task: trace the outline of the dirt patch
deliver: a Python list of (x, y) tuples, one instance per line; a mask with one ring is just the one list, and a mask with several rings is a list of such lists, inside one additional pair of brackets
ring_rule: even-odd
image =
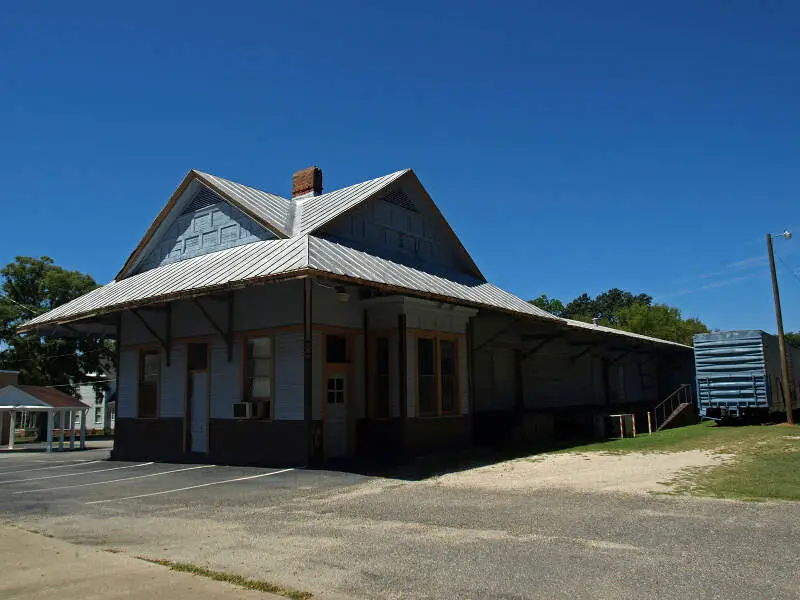
[(435, 484), (458, 487), (468, 487), (498, 490), (524, 490), (554, 488), (563, 488), (584, 491), (616, 491), (632, 493), (663, 492), (670, 491), (670, 486), (664, 483), (684, 469), (714, 466), (732, 457), (728, 455), (714, 454), (706, 451), (695, 450), (673, 453), (632, 453), (626, 454), (578, 453), (553, 454), (531, 459), (517, 459), (461, 472), (448, 474), (438, 478)]

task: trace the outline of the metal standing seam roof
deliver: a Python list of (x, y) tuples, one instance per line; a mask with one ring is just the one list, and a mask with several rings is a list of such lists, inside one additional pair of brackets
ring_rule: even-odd
[(614, 335), (627, 337), (644, 341), (660, 343), (686, 349), (692, 349), (692, 346), (685, 345), (680, 343), (653, 337), (626, 331), (605, 326), (588, 323), (571, 319), (563, 319), (569, 326), (578, 329), (592, 330), (592, 331)]
[(294, 201), (296, 205), (296, 213), (291, 227), (292, 235), (303, 235), (314, 231), (367, 199), (410, 171), (410, 169), (405, 169), (377, 178), (317, 196), (311, 196), (305, 199), (300, 198)]
[(323, 272), (349, 279), (385, 285), (414, 294), (422, 293), (440, 298), (549, 319), (556, 319), (552, 315), (493, 285), (479, 280), (461, 277), (457, 280), (433, 274), (314, 236), (303, 236), (288, 239), (260, 241), (200, 256), (155, 268), (108, 284), (29, 321), (21, 329), (26, 330), (36, 326), (69, 322), (120, 310), (126, 307), (155, 303), (184, 295), (198, 295), (259, 279), (277, 278), (307, 271)]
[(302, 236), (315, 230), (356, 206), (411, 170), (406, 169), (324, 194), (291, 200), (206, 173), (194, 171), (202, 182), (229, 197), (267, 224), (281, 232), (288, 237)]
[(199, 295), (260, 279), (280, 278), (308, 271), (322, 272), (348, 279), (374, 283), (415, 294), (422, 294), (523, 315), (559, 321), (570, 327), (685, 348), (689, 346), (606, 327), (556, 317), (484, 280), (461, 275), (438, 275), (345, 246), (310, 234), (384, 189), (411, 170), (406, 169), (321, 195), (291, 200), (196, 170), (190, 172), (206, 185), (228, 197), (273, 229), (286, 235), (285, 239), (261, 241), (231, 248), (162, 266), (112, 282), (27, 322), (19, 330), (26, 331), (41, 325), (67, 323), (144, 304), (151, 304), (186, 295)]
[(206, 184), (221, 191), (241, 205), (247, 210), (287, 236), (291, 235), (288, 225), (291, 219), (291, 214), (293, 210), (293, 202), (285, 198), (212, 175), (195, 170), (194, 173)]

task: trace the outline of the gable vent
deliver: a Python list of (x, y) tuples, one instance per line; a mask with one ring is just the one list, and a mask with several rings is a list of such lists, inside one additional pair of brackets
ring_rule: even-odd
[(408, 197), (402, 188), (398, 188), (388, 193), (387, 195), (382, 197), (381, 200), (394, 204), (412, 212), (418, 212), (418, 210)]
[(198, 210), (217, 204), (223, 201), (216, 193), (205, 187), (203, 187), (186, 206), (182, 213), (183, 214), (187, 214), (195, 212)]

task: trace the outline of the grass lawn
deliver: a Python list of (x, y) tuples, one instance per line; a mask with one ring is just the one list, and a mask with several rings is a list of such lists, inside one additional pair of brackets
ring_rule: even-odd
[(704, 496), (749, 500), (765, 500), (769, 499), (800, 500), (800, 426), (774, 425), (738, 426), (717, 426), (713, 421), (700, 424), (658, 432), (650, 436), (645, 434), (638, 437), (615, 440), (570, 448), (568, 452), (674, 452), (692, 450), (704, 450), (716, 453), (732, 454), (736, 457), (718, 466), (686, 470), (670, 482), (677, 493), (687, 493)]

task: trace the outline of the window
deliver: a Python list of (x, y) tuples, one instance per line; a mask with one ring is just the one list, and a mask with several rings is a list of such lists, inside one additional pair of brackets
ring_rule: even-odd
[(441, 380), (440, 384), (441, 402), (441, 412), (444, 414), (452, 414), (458, 412), (458, 406), (456, 394), (456, 356), (455, 343), (451, 340), (440, 340), (439, 345), (439, 357)]
[(95, 406), (94, 411), (94, 423), (97, 424), (102, 424), (103, 420), (102, 404), (97, 406)]
[(158, 404), (161, 369), (161, 359), (160, 352), (156, 350), (145, 350), (140, 353), (140, 361), (138, 395), (138, 418), (156, 418), (158, 414)]
[(435, 340), (432, 338), (419, 338), (417, 343), (418, 347), (418, 362), (419, 412), (421, 416), (437, 415), (436, 371), (435, 366)]
[(245, 393), (245, 402), (259, 402), (264, 404), (263, 414), (269, 419), (272, 413), (273, 375), (273, 350), (271, 337), (248, 338), (246, 345), (245, 383), (244, 387)]
[(345, 381), (344, 377), (337, 376), (328, 378), (327, 391), (327, 400), (328, 404), (344, 404), (345, 400)]
[(391, 416), (390, 411), (390, 375), (389, 338), (385, 337), (380, 337), (375, 340), (374, 356), (373, 387), (373, 418), (388, 418)]
[(326, 335), (326, 362), (331, 363), (347, 363), (348, 361), (347, 337), (339, 335)]
[(459, 410), (458, 389), (457, 349), (455, 339), (436, 337), (419, 337), (417, 343), (418, 411), (420, 416), (435, 416), (457, 414)]

